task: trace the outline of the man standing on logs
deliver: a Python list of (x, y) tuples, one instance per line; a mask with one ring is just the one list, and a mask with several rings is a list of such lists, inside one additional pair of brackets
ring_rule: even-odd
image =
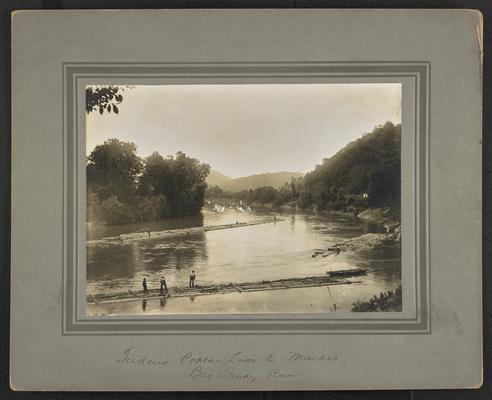
[(161, 276), (160, 281), (160, 291), (161, 295), (163, 294), (163, 290), (164, 288), (167, 295), (168, 291), (168, 290), (165, 278), (164, 276)]
[(189, 287), (194, 287), (195, 285), (195, 276), (196, 278), (195, 273), (193, 269), (190, 275)]
[(142, 282), (144, 296), (145, 295), (149, 294), (148, 293), (148, 291), (146, 279), (145, 277)]

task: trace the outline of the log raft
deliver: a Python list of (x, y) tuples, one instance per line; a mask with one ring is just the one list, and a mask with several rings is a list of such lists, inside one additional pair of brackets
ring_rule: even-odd
[[(225, 283), (203, 286), (196, 285), (195, 287), (172, 287), (168, 286), (168, 292), (164, 297), (188, 297), (215, 294), (237, 293), (288, 289), (314, 287), (360, 283), (360, 281), (351, 281), (345, 278), (325, 276), (310, 276), (312, 277), (291, 278), (267, 281), (248, 282), (238, 283)], [(159, 289), (150, 289), (146, 296), (141, 291), (137, 293), (131, 291), (119, 293), (91, 294), (87, 295), (86, 299), (87, 303), (94, 304), (108, 303), (129, 300), (158, 298), (163, 297)]]
[(197, 227), (174, 229), (159, 231), (150, 231), (146, 230), (137, 232), (130, 233), (112, 237), (107, 237), (100, 239), (87, 241), (87, 245), (114, 245), (137, 241), (160, 238), (163, 239), (187, 236), (211, 231), (237, 228), (280, 222), (282, 220), (278, 218), (268, 218), (259, 220), (218, 225), (212, 225)]
[(366, 275), (368, 270), (367, 269), (357, 268), (353, 268), (351, 269), (341, 270), (331, 271), (327, 271), (328, 276), (333, 277), (350, 277), (357, 276)]

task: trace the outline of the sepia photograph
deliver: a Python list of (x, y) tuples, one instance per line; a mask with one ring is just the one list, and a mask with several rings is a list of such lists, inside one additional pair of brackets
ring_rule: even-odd
[(355, 313), (402, 311), (401, 214), (401, 129), (402, 87), (400, 83), (360, 83), (270, 84), (86, 85), (86, 316), (190, 314)]
[(487, 391), (486, 343), (490, 336), (484, 319), (489, 305), (486, 287), (488, 277), (486, 199), (487, 144), (484, 135), (483, 16), (478, 9), (208, 9), (20, 10), (11, 14), (10, 81), (4, 97), (11, 100), (7, 129), (6, 209), (7, 222), (5, 301), (7, 315), (5, 384), (14, 392), (148, 393), (176, 398), (178, 392), (199, 394), (237, 392), (266, 398), (284, 394), (333, 392), (335, 397), (353, 397), (369, 389), (373, 398), (404, 389), (406, 394), (435, 400), (438, 390), (473, 389), (479, 395)]

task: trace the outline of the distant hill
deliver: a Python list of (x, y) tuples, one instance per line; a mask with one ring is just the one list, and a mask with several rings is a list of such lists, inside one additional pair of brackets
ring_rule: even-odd
[(258, 174), (234, 179), (212, 170), (207, 178), (207, 183), (209, 187), (217, 186), (226, 191), (232, 191), (234, 192), (244, 190), (255, 189), (261, 187), (270, 186), (276, 188), (280, 188), (285, 182), (290, 182), (292, 178), (298, 178), (304, 176), (304, 174), (300, 172), (285, 172), (287, 171), (279, 172)]
[(212, 169), (206, 179), (207, 184), (209, 188), (210, 187), (217, 186), (224, 189), (224, 187), (228, 185), (233, 179), (225, 175), (213, 170)]

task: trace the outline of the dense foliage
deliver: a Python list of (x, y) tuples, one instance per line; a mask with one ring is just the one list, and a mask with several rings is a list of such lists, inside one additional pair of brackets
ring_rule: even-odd
[(209, 166), (187, 156), (181, 152), (177, 153), (176, 157), (170, 156), (163, 158), (160, 154), (155, 153), (143, 160), (136, 155), (136, 144), (123, 142), (116, 139), (109, 139), (101, 145), (96, 146), (87, 159), (87, 203), (88, 221), (95, 221), (99, 223), (116, 224), (156, 220), (172, 216), (192, 215), (200, 212), (203, 204), (206, 187), (205, 179), (209, 171)]
[(128, 202), (131, 197), (135, 195), (137, 181), (144, 168), (143, 160), (136, 155), (136, 145), (132, 143), (121, 142), (117, 139), (109, 139), (101, 145), (96, 146), (87, 159), (87, 184), (88, 190), (96, 193), (101, 200), (105, 200), (111, 196), (115, 196), (118, 200)]
[(291, 178), (291, 183), (284, 183), (284, 185), (279, 188), (275, 188), (271, 186), (258, 187), (258, 188), (233, 192), (234, 191), (225, 191), (218, 186), (214, 186), (210, 187), (206, 190), (205, 197), (217, 201), (224, 203), (229, 203), (230, 200), (234, 203), (241, 201), (251, 205), (268, 205), (279, 206), (289, 202), (295, 201), (298, 197), (298, 188), (302, 181), (302, 178)]
[(321, 165), (317, 165), (314, 170), (306, 175), (303, 184), (299, 201), (300, 207), (311, 207), (317, 210), (340, 209), (345, 207), (358, 198), (360, 194), (367, 194), (367, 202), (369, 206), (376, 206), (397, 205), (400, 201), (400, 151), (401, 137), (400, 126), (387, 121), (386, 124), (378, 126), (372, 132), (367, 134), (346, 146), (331, 158), (324, 159)]
[(394, 291), (382, 292), (378, 295), (374, 295), (369, 301), (357, 300), (353, 305), (352, 312), (368, 312), (391, 311), (402, 311), (402, 287), (400, 286)]
[(178, 152), (175, 157), (170, 156), (163, 158), (159, 153), (155, 152), (145, 160), (145, 169), (139, 180), (139, 192), (145, 196), (165, 195), (170, 209), (170, 216), (180, 216), (196, 214), (200, 212), (204, 202), (204, 195), (207, 188), (206, 178), (210, 170), (209, 164), (202, 164), (199, 160), (188, 157), (182, 152)]
[(89, 113), (96, 110), (101, 114), (106, 110), (109, 114), (112, 111), (117, 114), (119, 113), (118, 105), (124, 100), (121, 92), (125, 89), (117, 86), (88, 86), (86, 89), (86, 112)]
[[(222, 203), (281, 206), (287, 204), (317, 211), (339, 210), (357, 213), (368, 207), (400, 206), (400, 145), (401, 139), (400, 126), (387, 122), (346, 146), (332, 157), (324, 160), (304, 177), (293, 177), (281, 186), (268, 185), (239, 191), (226, 190), (218, 186), (207, 187), (207, 177), (210, 172), (210, 166), (179, 152), (174, 156), (163, 157), (157, 152), (143, 160), (137, 156), (135, 144), (112, 139), (105, 141), (103, 145), (96, 146), (87, 159), (88, 219), (109, 224), (156, 220), (172, 216), (194, 215), (200, 212), (206, 198)], [(255, 180), (277, 178), (275, 174), (254, 175)]]
[(335, 210), (358, 212), (368, 207), (398, 206), (400, 202), (400, 145), (401, 139), (400, 126), (387, 121), (384, 125), (377, 126), (373, 131), (350, 143), (332, 157), (324, 160), (303, 178), (292, 177), (289, 182), (280, 187), (266, 186), (248, 190), (230, 191), (218, 186), (211, 186), (206, 193), (206, 197), (217, 201), (226, 200), (243, 200), (250, 204), (275, 205), (282, 205), (288, 203), (295, 204), (302, 208), (311, 209), (318, 211)]

